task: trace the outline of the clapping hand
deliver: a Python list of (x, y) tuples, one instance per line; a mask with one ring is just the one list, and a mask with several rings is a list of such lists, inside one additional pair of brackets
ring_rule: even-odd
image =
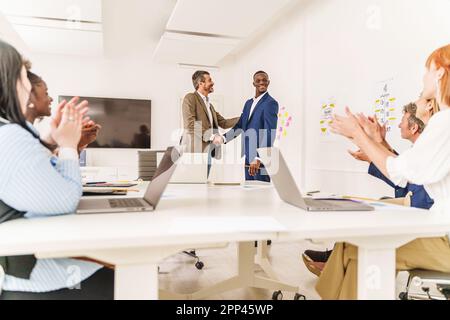
[(360, 125), (371, 139), (379, 143), (383, 143), (385, 141), (387, 128), (386, 130), (386, 124), (382, 125), (380, 124), (376, 115), (373, 117), (366, 117), (364, 114), (360, 113), (356, 116), (358, 120)]
[(363, 151), (359, 150), (355, 152), (353, 152), (349, 150), (349, 154), (355, 159), (359, 161), (362, 161), (370, 163), (371, 162), (369, 158)]
[(350, 139), (354, 139), (357, 135), (363, 133), (363, 130), (361, 126), (357, 117), (352, 113), (348, 107), (346, 107), (346, 117), (337, 115), (334, 115), (333, 121), (330, 125), (332, 132), (346, 137)]
[(83, 123), (83, 119), (88, 110), (88, 102), (86, 101), (76, 104), (79, 99), (75, 98), (66, 104), (60, 104), (57, 115), (52, 119), (51, 126), (51, 137), (58, 146), (62, 148), (70, 148), (77, 149), (78, 144), (80, 141)]
[(90, 144), (94, 142), (97, 138), (98, 134), (102, 127), (98, 124), (88, 118), (85, 118), (83, 122), (82, 129), (81, 137), (80, 141), (78, 145), (78, 149), (79, 151), (85, 148)]

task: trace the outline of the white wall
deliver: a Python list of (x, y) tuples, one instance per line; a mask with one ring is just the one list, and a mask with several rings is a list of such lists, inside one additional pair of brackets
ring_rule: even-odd
[[(366, 174), (367, 165), (355, 162), (345, 151), (353, 146), (339, 136), (321, 140), (319, 124), (320, 108), (324, 100), (335, 97), (340, 114), (346, 104), (358, 111), (373, 112), (377, 82), (393, 77), (395, 92), (400, 107), (418, 96), (421, 89), (424, 64), (428, 54), (437, 47), (447, 44), (450, 39), (450, 20), (444, 16), (450, 9), (450, 1), (442, 0), (427, 1), (415, 0), (303, 0), (283, 20), (272, 26), (255, 42), (244, 48), (235, 58), (234, 74), (235, 80), (235, 95), (240, 102), (251, 96), (251, 73), (257, 69), (267, 69), (272, 79), (270, 91), (294, 116), (294, 126), (281, 146), (296, 176), (308, 190), (317, 189), (324, 191), (377, 197), (383, 195), (392, 195), (392, 191), (384, 185)], [(390, 138), (401, 152), (409, 145), (399, 141), (399, 131), (395, 128)]]

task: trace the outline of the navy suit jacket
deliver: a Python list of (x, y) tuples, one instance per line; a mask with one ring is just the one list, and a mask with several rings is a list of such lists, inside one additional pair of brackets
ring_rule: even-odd
[[(257, 104), (251, 116), (250, 115), (251, 107), (253, 103), (253, 99), (249, 99), (245, 104), (244, 108), (239, 121), (232, 130), (229, 131), (225, 136), (227, 142), (229, 142), (243, 133), (242, 142), (242, 156), (245, 156), (245, 162), (247, 166), (258, 156), (257, 151), (258, 148), (272, 147), (276, 138), (279, 107), (279, 103), (268, 94), (270, 93), (266, 93)], [(246, 169), (246, 179), (251, 180), (270, 181), (270, 179), (262, 165), (260, 172), (256, 177), (251, 177)]]
[(410, 192), (412, 192), (411, 202), (411, 206), (416, 208), (429, 209), (433, 206), (434, 202), (430, 197), (422, 185), (417, 185), (408, 183), (406, 187), (404, 188), (395, 185), (371, 162), (369, 169), (369, 174), (375, 177), (380, 179), (388, 184), (395, 189), (395, 198), (401, 198), (405, 197)]

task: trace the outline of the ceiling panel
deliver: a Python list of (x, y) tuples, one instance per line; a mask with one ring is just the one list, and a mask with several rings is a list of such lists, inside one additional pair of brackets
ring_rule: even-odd
[(64, 20), (74, 20), (81, 21), (102, 22), (102, 4), (101, 0), (0, 0), (0, 11), (7, 15), (48, 18)]
[(187, 32), (219, 35), (226, 36), (244, 38), (248, 37), (259, 29), (284, 8), (295, 0), (194, 0), (178, 0), (171, 17), (167, 25), (168, 30), (184, 31)]
[(73, 30), (92, 31), (102, 32), (102, 24), (98, 23), (91, 23), (71, 21), (52, 20), (36, 18), (28, 17), (8, 16), (9, 22), (14, 26), (26, 26), (33, 27), (33, 26), (45, 28), (52, 28)]
[(27, 45), (31, 48), (33, 52), (70, 55), (91, 56), (101, 56), (103, 53), (103, 35), (101, 32), (77, 30), (73, 30), (54, 28), (20, 25), (16, 25), (15, 28)]
[(98, 56), (103, 54), (102, 11), (102, 0), (97, 0), (0, 0), (0, 9), (16, 32), (26, 45), (33, 52), (56, 54), (65, 54), (85, 56)]
[(160, 41), (155, 53), (154, 57), (157, 62), (163, 62), (185, 64), (191, 64), (207, 66), (214, 66), (234, 49), (238, 43), (238, 40), (230, 39), (208, 37), (165, 32)]

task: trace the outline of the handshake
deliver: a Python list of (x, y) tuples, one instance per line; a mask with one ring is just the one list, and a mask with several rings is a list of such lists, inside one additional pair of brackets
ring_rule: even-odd
[(211, 137), (211, 143), (217, 146), (223, 145), (225, 142), (225, 141), (224, 137), (218, 134), (215, 134), (215, 135)]

